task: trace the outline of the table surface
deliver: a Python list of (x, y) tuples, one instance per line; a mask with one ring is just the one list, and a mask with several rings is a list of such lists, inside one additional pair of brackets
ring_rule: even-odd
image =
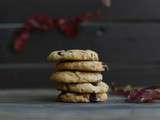
[(55, 102), (55, 98), (58, 93), (54, 90), (50, 89), (31, 89), (27, 90), (1, 90), (0, 93), (0, 120), (159, 120), (160, 118), (160, 105), (158, 100), (156, 103), (148, 104), (134, 104), (124, 103), (124, 98), (110, 95), (107, 103), (76, 103), (78, 104), (72, 103), (65, 103)]

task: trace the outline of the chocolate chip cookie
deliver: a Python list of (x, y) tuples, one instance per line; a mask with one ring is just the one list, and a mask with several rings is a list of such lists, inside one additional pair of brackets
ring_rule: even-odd
[(105, 66), (102, 62), (96, 61), (71, 61), (73, 62), (69, 61), (71, 62), (62, 62), (58, 63), (55, 65), (55, 69), (58, 71), (65, 70), (72, 70), (83, 71), (87, 71), (100, 72), (105, 71), (105, 67), (108, 71), (108, 68), (106, 64)]
[(101, 81), (103, 78), (102, 74), (97, 72), (87, 72), (71, 71), (62, 71), (60, 72), (55, 72), (55, 73), (51, 75), (50, 79), (58, 82), (67, 83), (86, 83), (90, 82), (88, 83), (93, 83)]
[(48, 59), (50, 61), (65, 61), (72, 60), (70, 61), (75, 60), (73, 61), (81, 60), (81, 61), (85, 60), (94, 61), (98, 61), (99, 59), (98, 55), (95, 51), (89, 50), (80, 50), (76, 49), (74, 50), (66, 50), (54, 51), (49, 54)]
[(106, 93), (102, 93), (94, 94), (96, 93), (88, 94), (82, 94), (72, 93), (66, 92), (68, 93), (63, 92), (58, 96), (57, 101), (64, 102), (77, 103), (81, 103), (96, 102), (103, 102), (107, 101), (108, 97)]
[(67, 92), (80, 93), (104, 93), (108, 92), (109, 87), (106, 83), (102, 82), (97, 82), (99, 83), (81, 83), (75, 84), (77, 83), (69, 84), (57, 83), (56, 88), (59, 90)]

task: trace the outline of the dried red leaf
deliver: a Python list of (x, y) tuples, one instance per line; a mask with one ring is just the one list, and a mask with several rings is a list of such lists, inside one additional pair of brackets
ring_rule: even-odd
[(95, 13), (88, 13), (83, 15), (77, 16), (73, 18), (64, 18), (54, 19), (48, 16), (33, 16), (28, 19), (24, 24), (22, 28), (20, 28), (20, 31), (17, 36), (14, 45), (14, 49), (18, 52), (22, 51), (26, 45), (29, 38), (29, 32), (36, 30), (43, 31), (48, 31), (54, 28), (54, 27), (60, 29), (66, 35), (70, 38), (74, 38), (76, 37), (78, 33), (78, 29), (80, 25), (81, 22), (86, 21), (90, 21), (101, 16), (99, 11)]
[(126, 102), (140, 103), (152, 102), (153, 100), (152, 96), (147, 92), (142, 90), (137, 90), (139, 91), (136, 90), (134, 91), (132, 91), (128, 96), (126, 100)]
[(25, 46), (26, 46), (30, 36), (28, 32), (23, 32), (18, 36), (16, 37), (15, 41), (14, 48), (16, 52), (20, 52), (24, 50)]
[(127, 97), (125, 101), (127, 102), (134, 103), (147, 103), (154, 102), (156, 100), (160, 99), (160, 86), (151, 86), (140, 89), (134, 89), (131, 87), (126, 87), (128, 86), (121, 88), (123, 87), (118, 87), (114, 84), (116, 83), (112, 83), (111, 85), (111, 89), (113, 94), (122, 96)]
[(108, 7), (111, 6), (111, 0), (101, 0), (102, 4)]
[(66, 34), (69, 38), (73, 38), (77, 36), (78, 32), (78, 29), (79, 25), (77, 21), (76, 22), (74, 21), (69, 20), (65, 19), (61, 18), (63, 19), (59, 19), (57, 25), (58, 23), (58, 28)]
[(33, 16), (29, 18), (25, 23), (23, 27), (26, 31), (31, 31), (35, 29), (36, 30), (47, 31), (51, 29), (52, 27), (53, 29), (54, 23), (54, 22), (51, 17), (47, 16)]
[(129, 95), (133, 88), (131, 87), (133, 86), (128, 85), (125, 87), (117, 87), (115, 83), (113, 81), (111, 84), (111, 89), (113, 94), (122, 96), (126, 96), (127, 97)]

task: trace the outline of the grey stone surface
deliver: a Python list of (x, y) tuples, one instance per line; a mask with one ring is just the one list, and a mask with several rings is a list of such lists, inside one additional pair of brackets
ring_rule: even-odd
[(0, 120), (159, 120), (160, 116), (160, 105), (158, 101), (156, 103), (150, 104), (132, 104), (124, 103), (124, 98), (119, 97), (110, 95), (109, 99), (107, 103), (93, 103), (81, 104), (65, 103), (55, 102), (55, 97), (58, 93), (54, 90), (48, 89), (31, 89), (29, 90), (6, 90), (0, 91)]

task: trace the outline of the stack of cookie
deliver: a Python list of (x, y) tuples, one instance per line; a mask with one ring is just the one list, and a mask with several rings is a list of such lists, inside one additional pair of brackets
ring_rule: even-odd
[(50, 79), (55, 81), (56, 83), (56, 89), (62, 91), (58, 97), (57, 99), (58, 101), (67, 102), (103, 102), (107, 100), (107, 93), (109, 88), (107, 84), (103, 82), (102, 81), (103, 77), (101, 73), (101, 72), (105, 71), (106, 65), (103, 65), (99, 60), (98, 54), (94, 51), (90, 50), (63, 50), (61, 51), (55, 51), (51, 52), (48, 58), (49, 61), (56, 62), (55, 68), (56, 72), (52, 75)]

